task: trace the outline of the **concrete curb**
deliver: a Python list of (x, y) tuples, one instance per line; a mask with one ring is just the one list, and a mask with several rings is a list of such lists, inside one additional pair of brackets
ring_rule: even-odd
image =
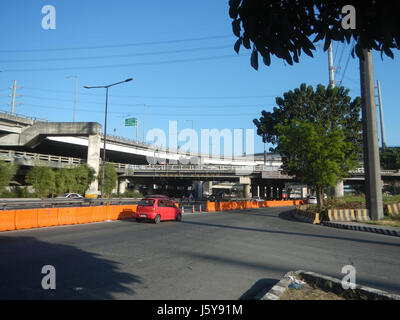
[(295, 272), (291, 271), (287, 273), (286, 273), (282, 279), (275, 285), (264, 295), (262, 297), (256, 296), (255, 298), (259, 300), (279, 300), (280, 298), (287, 289), (287, 288), (291, 281), (289, 277), (289, 276), (297, 274)]
[[(400, 228), (397, 230), (393, 228), (389, 229), (389, 228), (376, 225), (367, 225), (356, 222), (340, 222), (324, 221), (320, 221), (319, 225), (336, 228), (343, 229), (358, 231), (369, 232), (392, 236), (400, 237)], [(307, 223), (316, 224), (313, 219), (300, 215), (294, 210), (292, 216), (296, 219)]]
[(320, 222), (319, 218), (319, 214), (313, 214), (301, 211), (300, 209), (296, 209), (293, 211), (293, 215), (297, 220), (301, 220), (301, 221), (313, 224), (319, 224)]
[(360, 231), (369, 232), (387, 235), (400, 237), (400, 229), (398, 230), (390, 229), (383, 227), (382, 227), (375, 225), (367, 225), (345, 222), (336, 222), (322, 221), (321, 224), (325, 226), (336, 228), (352, 230)]
[(356, 289), (343, 289), (341, 281), (342, 280), (331, 277), (322, 275), (317, 273), (299, 270), (297, 271), (291, 271), (285, 274), (283, 278), (260, 299), (263, 300), (279, 300), (282, 295), (286, 290), (291, 281), (289, 278), (290, 275), (297, 275), (304, 279), (308, 284), (313, 284), (320, 288), (337, 293), (346, 293), (350, 296), (353, 294), (362, 294), (367, 296), (368, 300), (380, 299), (385, 300), (400, 300), (400, 295), (388, 293), (388, 292), (364, 286), (356, 285)]

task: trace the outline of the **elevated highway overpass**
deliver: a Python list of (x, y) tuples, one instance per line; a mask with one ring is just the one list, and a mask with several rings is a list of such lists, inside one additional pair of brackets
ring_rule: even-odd
[[(192, 153), (140, 143), (131, 140), (113, 136), (107, 136), (107, 162), (113, 163), (120, 177), (121, 186), (126, 185), (128, 181), (136, 180), (144, 183), (151, 181), (161, 184), (173, 180), (177, 183), (187, 182), (188, 180), (207, 181), (213, 180), (238, 181), (245, 186), (247, 193), (264, 194), (263, 190), (278, 188), (282, 190), (284, 183), (295, 179), (281, 173), (280, 168), (282, 163), (279, 155), (268, 153), (265, 165), (263, 155), (252, 155), (226, 158), (198, 153)], [(40, 163), (57, 167), (62, 167), (87, 163), (93, 167), (97, 174), (101, 161), (101, 157), (104, 138), (101, 132), (102, 128), (100, 124), (91, 122), (51, 122), (41, 121), (27, 117), (14, 115), (4, 112), (0, 112), (0, 149), (0, 158), (14, 162), (24, 167), (28, 167)], [(364, 174), (362, 168), (350, 173), (346, 180), (350, 183), (358, 183), (364, 180)], [(399, 172), (382, 171), (382, 179), (400, 179)], [(88, 192), (97, 193), (97, 182), (94, 182)]]

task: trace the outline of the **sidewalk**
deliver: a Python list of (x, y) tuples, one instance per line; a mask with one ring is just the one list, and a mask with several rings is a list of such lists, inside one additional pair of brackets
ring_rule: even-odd
[(388, 235), (400, 237), (400, 228), (396, 227), (383, 226), (371, 224), (362, 223), (354, 222), (338, 222), (322, 221), (321, 224), (322, 225), (336, 228), (353, 230), (369, 232), (371, 232)]

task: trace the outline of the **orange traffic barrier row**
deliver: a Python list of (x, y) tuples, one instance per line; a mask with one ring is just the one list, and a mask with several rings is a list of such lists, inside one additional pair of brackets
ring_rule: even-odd
[(52, 208), (26, 209), (16, 210), (6, 210), (0, 211), (0, 231), (7, 231), (47, 227), (62, 225), (85, 224), (85, 223), (98, 222), (109, 220), (114, 220), (134, 218), (137, 207), (137, 205), (120, 205), (110, 206), (105, 206), (76, 207)]
[(271, 201), (237, 201), (217, 202), (213, 202), (207, 201), (206, 210), (207, 212), (222, 211), (236, 210), (251, 209), (258, 208), (275, 207), (290, 206), (299, 205), (304, 202), (300, 200), (273, 200)]
[[(134, 218), (137, 209), (137, 205), (108, 205), (104, 206), (77, 207), (57, 208), (44, 208), (34, 209), (6, 210), (0, 211), (0, 231), (7, 231), (64, 225), (82, 224), (94, 222), (99, 222), (107, 220), (117, 220)], [(206, 212), (224, 211), (231, 210), (240, 210), (252, 208), (258, 208), (299, 205), (303, 203), (301, 200), (291, 201), (293, 200), (285, 200), (283, 201), (243, 201), (213, 202), (207, 201)]]

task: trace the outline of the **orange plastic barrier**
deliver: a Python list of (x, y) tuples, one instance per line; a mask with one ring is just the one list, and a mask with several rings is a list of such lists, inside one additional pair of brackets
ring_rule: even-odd
[(81, 224), (93, 222), (93, 216), (92, 211), (93, 213), (93, 207), (79, 207), (77, 208), (78, 216), (78, 223)]
[(58, 211), (58, 217), (59, 225), (67, 225), (78, 224), (78, 216), (77, 207), (67, 207), (65, 208), (59, 208)]
[(135, 214), (137, 205), (123, 205), (118, 216), (118, 220), (125, 219), (135, 218), (136, 215)]
[(94, 206), (92, 212), (93, 220), (94, 222), (98, 222), (107, 220), (107, 206)]
[(38, 219), (38, 225), (39, 227), (43, 227), (58, 226), (59, 224), (58, 212), (59, 208), (46, 208), (42, 209), (37, 209)]
[(123, 210), (121, 205), (115, 205), (113, 206), (108, 206), (107, 209), (107, 216), (108, 220), (117, 220), (120, 212)]
[(207, 201), (206, 212), (215, 212), (216, 210), (216, 203), (214, 202)]
[(38, 226), (38, 209), (25, 209), (21, 210), (15, 210), (15, 225), (17, 230), (24, 229), (37, 228)]
[(232, 202), (231, 205), (231, 209), (233, 210), (237, 210), (238, 208), (238, 203), (236, 202)]
[(0, 231), (7, 231), (14, 230), (16, 229), (15, 224), (15, 210), (3, 210), (5, 211), (0, 211)]

